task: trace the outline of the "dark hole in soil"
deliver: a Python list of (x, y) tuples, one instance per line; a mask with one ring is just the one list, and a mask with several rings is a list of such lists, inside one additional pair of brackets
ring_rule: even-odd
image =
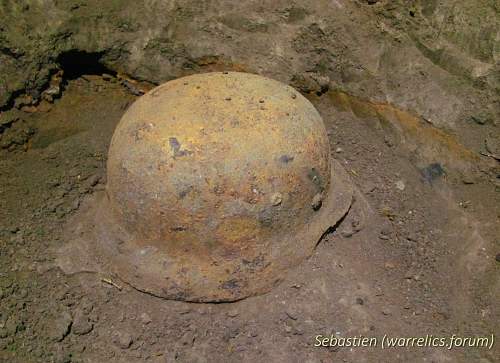
[(70, 50), (59, 55), (57, 61), (64, 73), (64, 79), (71, 80), (78, 78), (83, 75), (100, 75), (105, 74), (116, 75), (116, 72), (111, 70), (102, 64), (101, 60), (103, 53), (101, 52), (88, 52), (76, 50)]

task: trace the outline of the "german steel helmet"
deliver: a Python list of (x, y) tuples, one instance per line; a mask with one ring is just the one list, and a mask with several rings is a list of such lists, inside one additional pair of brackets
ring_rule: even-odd
[(331, 160), (328, 137), (321, 117), (311, 103), (293, 88), (276, 81), (253, 74), (234, 72), (215, 72), (189, 76), (170, 81), (152, 90), (138, 99), (124, 114), (113, 135), (107, 163), (107, 183), (105, 195), (92, 212), (94, 236), (90, 239), (95, 257), (122, 280), (143, 291), (165, 298), (190, 301), (232, 301), (268, 291), (284, 277), (286, 271), (310, 255), (324, 232), (343, 216), (351, 203), (352, 192), (343, 169)]

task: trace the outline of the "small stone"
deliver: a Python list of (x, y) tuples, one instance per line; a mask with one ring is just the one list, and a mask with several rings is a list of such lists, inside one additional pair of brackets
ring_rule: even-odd
[(11, 233), (18, 233), (20, 230), (20, 228), (16, 226), (11, 227), (9, 230)]
[(385, 224), (387, 225), (383, 225), (380, 231), (380, 233), (384, 235), (388, 235), (390, 234), (392, 230), (390, 226), (390, 225)]
[(471, 120), (477, 124), (480, 125), (485, 125), (489, 120), (488, 116), (484, 114), (479, 114), (481, 115), (475, 115), (471, 116)]
[(497, 262), (500, 262), (500, 253), (498, 253), (495, 258)]
[(235, 309), (233, 309), (227, 312), (227, 314), (228, 316), (233, 318), (239, 315), (239, 311)]
[(401, 180), (397, 181), (395, 184), (397, 189), (401, 190), (402, 192), (405, 188), (405, 183)]
[(181, 340), (181, 344), (187, 346), (191, 346), (195, 340), (195, 336), (193, 332), (188, 331), (182, 336)]
[(48, 88), (48, 89), (44, 91), (42, 95), (43, 99), (44, 99), (49, 102), (52, 103), (56, 97), (60, 96), (61, 92), (61, 88), (57, 85), (55, 85)]
[(287, 309), (285, 312), (285, 313), (287, 316), (289, 318), (293, 320), (297, 320), (298, 319), (298, 315), (295, 311), (291, 309)]
[(151, 318), (147, 313), (143, 312), (140, 316), (140, 319), (142, 323), (146, 325), (150, 323), (151, 323), (152, 319)]
[(122, 349), (127, 349), (131, 346), (133, 342), (133, 338), (132, 337), (129, 333), (125, 332), (123, 332), (115, 331), (112, 335), (112, 340), (115, 345)]
[(136, 96), (140, 96), (144, 94), (145, 93), (142, 89), (138, 88), (136, 84), (132, 82), (125, 79), (122, 79), (120, 83), (127, 89), (127, 91)]
[(356, 299), (356, 303), (359, 305), (364, 305), (364, 300), (362, 298), (358, 297)]
[(79, 208), (80, 204), (80, 200), (78, 198), (74, 198), (76, 199), (71, 203), (71, 205), (69, 209), (72, 211), (77, 210)]
[(383, 309), (382, 312), (383, 315), (387, 316), (391, 315), (391, 313), (389, 309)]
[(273, 193), (271, 196), (270, 201), (271, 199), (271, 203), (273, 206), (277, 206), (281, 204), (282, 202), (282, 194), (280, 193)]
[(340, 147), (336, 148), (335, 152), (338, 153), (344, 152), (342, 151), (344, 150)]
[(474, 178), (472, 176), (468, 175), (463, 175), (462, 178), (462, 183), (466, 185), (470, 185), (475, 183)]
[(187, 305), (185, 306), (184, 306), (180, 309), (179, 314), (183, 315), (191, 313), (192, 309)]
[(360, 220), (356, 218), (351, 222), (352, 228), (353, 228), (355, 232), (359, 232), (363, 229), (363, 225)]
[(320, 209), (322, 205), (323, 200), (323, 196), (322, 193), (317, 193), (313, 198), (312, 202), (311, 203), (311, 207), (316, 211)]
[(351, 227), (345, 227), (341, 232), (342, 237), (348, 238), (352, 236), (355, 233)]
[(445, 174), (445, 171), (441, 165), (441, 164), (437, 163), (434, 163), (430, 164), (421, 170), (421, 172), (423, 176), (428, 182), (432, 183), (434, 180), (439, 178)]

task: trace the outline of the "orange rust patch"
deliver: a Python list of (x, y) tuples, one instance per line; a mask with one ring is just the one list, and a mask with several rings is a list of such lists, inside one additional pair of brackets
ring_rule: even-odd
[(423, 119), (407, 111), (402, 110), (388, 103), (376, 102), (361, 99), (341, 91), (329, 91), (329, 96), (335, 106), (338, 110), (343, 112), (350, 111), (359, 118), (365, 119), (374, 118), (378, 119), (383, 125), (389, 125), (398, 130), (407, 146), (413, 151), (418, 151), (421, 156), (427, 160), (433, 159), (437, 156), (444, 161), (455, 163), (472, 162), (476, 162), (480, 160), (478, 155), (461, 144), (451, 135), (430, 125)]

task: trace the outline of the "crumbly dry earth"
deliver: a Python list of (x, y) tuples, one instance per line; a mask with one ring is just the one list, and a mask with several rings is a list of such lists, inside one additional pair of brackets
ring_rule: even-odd
[[(228, 1), (205, 2), (131, 1), (1, 1), (0, 45), (0, 362), (466, 362), (495, 363), (500, 355), (498, 341), (491, 349), (474, 347), (454, 348), (403, 347), (381, 350), (381, 336), (419, 337), (456, 335), (466, 337), (500, 335), (500, 240), (500, 187), (498, 113), (498, 5), (493, 1), (318, 1), (308, 3), (277, 1), (246, 1), (239, 7)], [(313, 256), (288, 274), (287, 279), (270, 293), (233, 303), (197, 304), (163, 300), (137, 291), (120, 281), (92, 273), (64, 275), (54, 262), (55, 251), (65, 243), (62, 231), (70, 216), (96, 191), (104, 188), (107, 149), (113, 130), (125, 110), (142, 91), (164, 80), (190, 73), (224, 69), (253, 71), (294, 85), (312, 101), (324, 119), (330, 137), (332, 156), (343, 164), (357, 188), (356, 199), (346, 219), (320, 241)], [(377, 337), (377, 348), (314, 347), (316, 335)]]

